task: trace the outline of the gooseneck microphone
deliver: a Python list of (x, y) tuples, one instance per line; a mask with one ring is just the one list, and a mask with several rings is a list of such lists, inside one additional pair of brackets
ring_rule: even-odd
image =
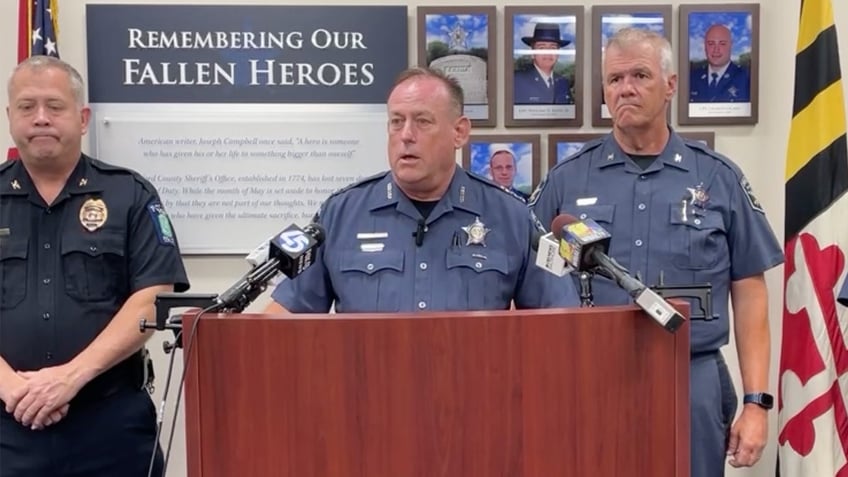
[(592, 271), (613, 280), (632, 297), (637, 305), (641, 308), (665, 329), (671, 332), (676, 331), (685, 320), (673, 307), (658, 294), (629, 274), (627, 270), (607, 254), (610, 241), (610, 234), (593, 220), (587, 219), (580, 221), (569, 214), (561, 214), (552, 221), (551, 231), (559, 240), (559, 255), (577, 271)]

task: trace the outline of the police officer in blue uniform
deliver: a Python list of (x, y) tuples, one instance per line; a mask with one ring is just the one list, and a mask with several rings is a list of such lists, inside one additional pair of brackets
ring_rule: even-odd
[[(766, 287), (762, 273), (782, 262), (783, 253), (746, 178), (735, 164), (696, 141), (684, 140), (666, 125), (666, 111), (677, 83), (670, 61), (664, 65), (662, 58), (671, 58), (671, 45), (661, 36), (643, 29), (623, 29), (608, 42), (603, 68), (604, 93), (613, 116), (613, 133), (589, 143), (578, 153), (556, 165), (528, 202), (544, 224), (562, 213), (595, 220), (612, 234), (609, 254), (649, 285), (672, 285), (712, 284), (712, 308), (718, 319), (691, 322), (691, 476), (696, 477), (724, 476), (726, 454), (732, 466), (751, 466), (760, 458), (767, 436), (767, 411), (773, 404), (768, 392), (769, 342)], [(737, 407), (737, 397), (719, 348), (728, 342), (729, 324), (728, 295), (732, 299), (735, 333), (745, 397), (742, 414), (731, 426)], [(610, 281), (598, 276), (592, 285), (596, 305), (629, 304), (629, 295)]]
[(389, 159), (391, 170), (358, 182), (332, 195), (321, 207), (318, 219), (328, 235), (312, 266), (294, 280), (282, 281), (274, 291), (267, 312), (327, 313), (333, 305), (338, 313), (509, 309), (513, 301), (517, 308), (565, 307), (579, 304), (573, 284), (566, 278), (557, 277), (535, 267), (531, 243), (538, 229), (525, 202), (484, 178), (467, 172), (455, 164), (455, 152), (467, 142), (471, 122), (462, 114), (463, 96), (458, 83), (433, 70), (413, 67), (400, 75), (388, 99)]
[(537, 54), (542, 50), (557, 50), (571, 43), (561, 38), (558, 24), (549, 23), (539, 23), (535, 25), (533, 37), (522, 37), (522, 41), (534, 50), (539, 50), (533, 57), (533, 64), (530, 69), (514, 72), (514, 104), (574, 104), (570, 91), (570, 85), (566, 77), (556, 74), (554, 70), (558, 57), (557, 53), (549, 54)]
[(731, 61), (732, 44), (731, 31), (723, 25), (715, 24), (707, 30), (704, 41), (705, 53), (707, 60), (706, 64), (692, 70), (690, 76), (690, 102), (694, 103), (717, 102), (736, 102), (745, 103), (750, 102), (750, 77), (748, 71)]
[[(90, 112), (84, 105), (84, 86), (78, 71), (56, 58), (35, 56), (18, 65), (9, 83), (9, 116), (11, 133), (22, 159), (0, 165), (0, 228), (10, 232), (0, 243), (0, 400), (0, 476), (147, 476), (153, 450), (157, 449), (155, 408), (145, 388), (143, 346), (149, 335), (138, 332), (139, 319), (152, 316), (156, 293), (189, 288), (175, 235), (153, 186), (136, 173), (95, 160), (81, 153), (81, 138), (87, 128)], [(162, 475), (162, 454), (158, 450), (153, 475)]]

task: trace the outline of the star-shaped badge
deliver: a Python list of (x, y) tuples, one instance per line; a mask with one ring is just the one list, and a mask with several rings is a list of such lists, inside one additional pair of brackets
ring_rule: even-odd
[(467, 235), (467, 239), (466, 246), (474, 244), (479, 245), (486, 246), (485, 242), (485, 238), (490, 229), (486, 228), (484, 224), (481, 222), (479, 217), (476, 217), (474, 222), (467, 226), (462, 227), (462, 229)]

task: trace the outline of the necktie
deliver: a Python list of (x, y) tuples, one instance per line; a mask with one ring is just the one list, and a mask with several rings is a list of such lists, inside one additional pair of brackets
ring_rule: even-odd
[(711, 88), (716, 86), (718, 82), (718, 74), (714, 72), (712, 73), (711, 74), (711, 79), (709, 85)]

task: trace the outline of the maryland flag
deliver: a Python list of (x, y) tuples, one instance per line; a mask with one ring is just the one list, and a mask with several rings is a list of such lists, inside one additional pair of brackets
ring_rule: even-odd
[[(18, 58), (19, 63), (31, 56), (42, 55), (59, 56), (57, 43), (58, 21), (58, 0), (19, 0), (18, 33)], [(18, 151), (14, 148), (10, 148), (7, 155), (9, 160), (18, 158)]]
[(848, 329), (848, 309), (835, 302), (846, 276), (846, 254), (848, 243), (848, 152), (846, 148), (846, 121), (836, 32), (830, 0), (802, 0), (795, 68), (794, 103), (786, 165), (785, 268), (785, 305), (783, 315), (781, 352), (779, 366), (779, 414), (778, 418), (779, 476), (784, 477), (848, 477), (848, 349), (845, 342)]

